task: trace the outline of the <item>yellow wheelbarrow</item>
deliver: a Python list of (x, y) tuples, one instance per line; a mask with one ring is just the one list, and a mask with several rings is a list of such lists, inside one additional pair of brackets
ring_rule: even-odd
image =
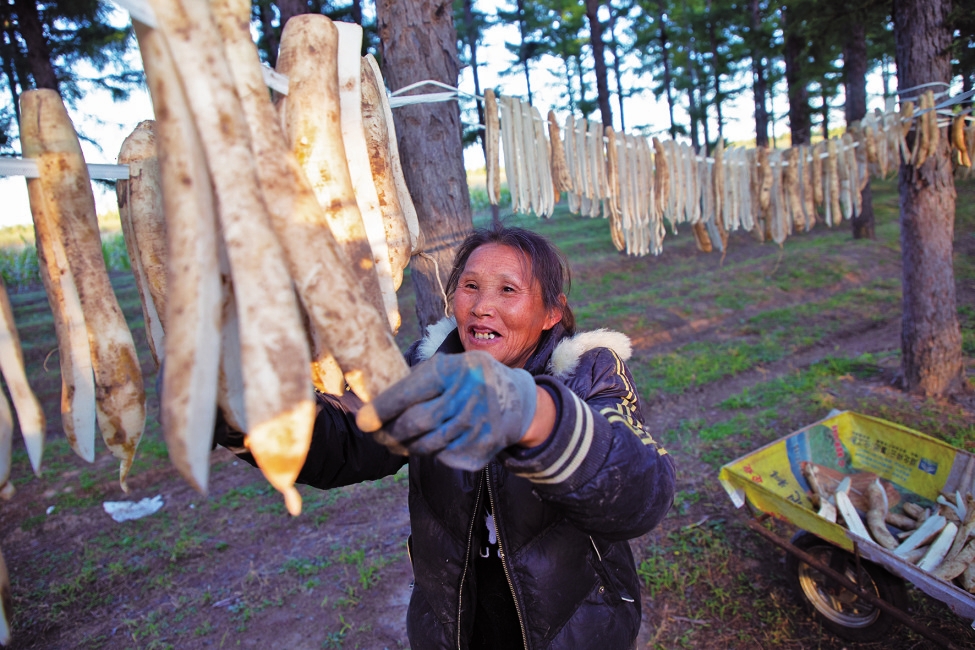
[[(946, 648), (959, 646), (906, 614), (907, 596), (905, 580), (947, 606), (966, 621), (975, 621), (975, 596), (954, 583), (939, 579), (880, 545), (818, 515), (810, 496), (813, 492), (801, 467), (811, 462), (832, 478), (847, 477), (854, 479), (865, 476), (880, 478), (889, 496), (890, 512), (899, 512), (905, 501), (937, 509), (939, 496), (975, 494), (975, 459), (973, 455), (926, 435), (891, 422), (847, 411), (831, 413), (827, 418), (788, 435), (723, 466), (718, 477), (736, 508), (750, 505), (756, 517), (748, 519), (748, 526), (787, 551), (788, 578), (801, 599), (828, 630), (851, 641), (875, 641), (883, 637), (899, 622)], [(785, 540), (762, 525), (761, 521), (769, 516), (790, 522), (801, 530), (790, 540)]]

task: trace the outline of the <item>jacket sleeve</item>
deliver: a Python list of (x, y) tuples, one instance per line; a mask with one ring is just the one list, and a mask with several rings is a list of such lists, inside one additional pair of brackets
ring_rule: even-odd
[(509, 448), (505, 464), (510, 471), (533, 482), (538, 497), (560, 507), (579, 529), (606, 539), (630, 539), (646, 533), (659, 523), (672, 505), (675, 488), (675, 467), (671, 456), (657, 444), (646, 429), (632, 377), (620, 357), (609, 348), (598, 348), (583, 354), (576, 374), (566, 382), (547, 376), (536, 376), (536, 383), (551, 394), (558, 410), (556, 427), (546, 442), (534, 449)]
[[(355, 424), (355, 414), (361, 404), (353, 394), (349, 393), (340, 398), (320, 394), (316, 395), (321, 409), (315, 420), (311, 445), (304, 465), (295, 482), (323, 489), (333, 488), (368, 480), (376, 480), (395, 473), (407, 462), (407, 458), (390, 453), (386, 447), (374, 441), (371, 435), (361, 432)], [(257, 466), (253, 457), (244, 445), (244, 434), (230, 429), (219, 416), (215, 434), (215, 442), (225, 447), (250, 464)]]

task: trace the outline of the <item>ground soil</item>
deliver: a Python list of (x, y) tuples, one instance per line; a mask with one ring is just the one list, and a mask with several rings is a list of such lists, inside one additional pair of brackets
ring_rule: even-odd
[[(301, 489), (307, 507), (302, 517), (290, 518), (259, 472), (220, 448), (213, 452), (208, 496), (192, 491), (164, 458), (132, 474), (129, 494), (123, 494), (114, 480), (116, 461), (103, 452), (92, 467), (68, 455), (41, 480), (28, 477), (22, 452), (16, 470), (18, 493), (0, 507), (0, 542), (12, 582), (14, 638), (10, 648), (340, 648), (407, 648), (405, 621), (412, 574), (404, 545), (409, 529), (404, 475), (324, 493)], [(769, 611), (769, 629), (751, 619), (696, 619), (682, 593), (643, 594), (644, 616), (637, 647), (742, 647), (838, 648), (852, 646), (830, 635), (795, 604), (783, 578), (784, 554), (743, 525), (746, 514), (735, 511), (718, 484), (713, 464), (699, 457), (693, 437), (664, 435), (689, 419), (721, 420), (717, 405), (744, 388), (805, 367), (826, 356), (853, 356), (899, 350), (900, 313), (894, 308), (884, 318), (847, 324), (840, 332), (776, 361), (677, 395), (644, 395), (644, 413), (651, 428), (678, 462), (680, 491), (701, 496), (673, 511), (659, 528), (631, 543), (638, 561), (657, 543), (719, 520), (736, 550), (737, 571)], [(760, 305), (696, 320), (681, 315), (695, 311), (645, 308), (643, 329), (622, 325), (635, 344), (634, 359), (666, 353), (688, 342), (722, 340), (735, 336), (750, 313), (804, 302), (838, 289), (837, 285), (808, 292), (771, 293)], [(836, 401), (849, 402), (864, 397), (923, 406), (895, 388), (896, 358), (877, 376), (843, 382)], [(975, 647), (972, 631), (940, 604), (912, 591), (912, 615), (967, 647)], [(857, 273), (839, 281), (852, 286), (880, 277), (899, 277), (899, 254), (879, 246), (858, 247), (862, 259), (850, 260)], [(102, 501), (134, 501), (159, 495), (166, 504), (159, 513), (138, 521), (115, 523), (101, 508)], [(736, 234), (727, 262), (750, 258), (774, 264), (780, 249)], [(702, 274), (719, 262), (686, 246), (669, 248), (654, 264), (689, 263)], [(57, 375), (45, 374), (34, 383), (49, 413), (49, 437), (58, 439)], [(917, 635), (901, 634), (885, 642), (855, 646), (875, 648), (932, 647)], [(633, 260), (620, 256), (575, 272), (593, 274), (630, 270)], [(783, 413), (775, 428), (783, 435), (806, 424), (802, 413)], [(746, 608), (749, 599), (723, 578), (711, 587), (724, 590)], [(29, 360), (40, 366), (52, 349), (51, 342), (28, 349)], [(19, 300), (18, 315), (44, 309), (42, 294), (35, 301)], [(418, 334), (407, 304), (403, 343)], [(975, 304), (975, 287), (959, 286), (959, 303)], [(975, 237), (959, 241), (960, 253), (975, 254)], [(147, 386), (155, 380), (154, 363), (144, 355)], [(963, 402), (947, 406), (972, 419), (971, 404)], [(73, 494), (86, 497), (73, 505), (62, 497)], [(158, 405), (152, 392), (149, 407), (151, 420)], [(776, 524), (776, 531), (788, 537), (789, 527)]]

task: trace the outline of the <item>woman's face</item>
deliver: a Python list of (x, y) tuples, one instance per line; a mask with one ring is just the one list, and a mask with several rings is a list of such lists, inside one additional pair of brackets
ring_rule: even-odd
[(479, 350), (486, 351), (498, 361), (510, 367), (522, 368), (536, 347), (543, 331), (548, 330), (561, 320), (561, 310), (545, 309), (539, 283), (533, 275), (530, 262), (520, 250), (500, 244), (485, 244), (474, 250), (461, 273), (453, 301), (453, 307), (462, 344), (466, 351)]

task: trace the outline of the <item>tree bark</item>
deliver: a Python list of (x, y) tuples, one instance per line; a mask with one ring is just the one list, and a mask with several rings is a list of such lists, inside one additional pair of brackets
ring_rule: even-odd
[(674, 101), (672, 91), (672, 80), (670, 68), (669, 55), (667, 47), (669, 41), (665, 25), (664, 15), (666, 10), (665, 0), (658, 0), (658, 12), (656, 17), (659, 28), (659, 38), (664, 76), (664, 85), (666, 92), (670, 126), (669, 130), (671, 139), (676, 138), (677, 130), (674, 118)]
[(270, 2), (261, 2), (258, 9), (262, 32), (267, 48), (267, 64), (274, 69), (275, 65), (280, 43), (280, 32), (283, 27), (282, 23), (277, 30), (273, 25), (273, 10)]
[(526, 89), (529, 104), (533, 104), (533, 94), (531, 89), (530, 76), (530, 72), (528, 47), (525, 41), (525, 35), (527, 28), (525, 14), (524, 0), (518, 0), (517, 4), (519, 31), (521, 43), (520, 48), (520, 56), (523, 66), (526, 83)]
[[(459, 106), (455, 101), (396, 108), (393, 114), (405, 178), (416, 208), (423, 236), (422, 253), (414, 256), (411, 262), (412, 276), (416, 298), (416, 312), (422, 329), (444, 317), (445, 304), (441, 289), (449, 274), (457, 248), (472, 228), (472, 217), (464, 163)], [(376, 0), (377, 22), (386, 79), (392, 91), (418, 81), (430, 79), (457, 86), (459, 66), (451, 5), (431, 0)]]
[(614, 17), (610, 25), (610, 46), (613, 59), (613, 66), (617, 92), (617, 96), (620, 118), (620, 131), (625, 131), (624, 104), (624, 92), (621, 80), (621, 72), (619, 46), (615, 31), (616, 23), (616, 17)]
[(783, 7), (781, 14), (785, 35), (783, 51), (788, 92), (790, 132), (793, 146), (810, 143), (811, 124), (808, 87), (803, 77), (801, 57), (802, 57), (803, 41), (790, 26), (787, 8)]
[[(3, 33), (2, 50), (3, 70), (8, 83), (8, 87), (10, 91), (16, 122), (20, 124), (20, 108), (19, 103), (20, 89), (23, 84), (19, 78), (14, 64), (16, 49), (16, 44), (15, 37), (11, 29), (8, 26)], [(9, 21), (5, 21), (9, 26)]]
[(759, 0), (749, 0), (751, 35), (751, 51), (753, 82), (753, 91), (755, 107), (756, 135), (756, 146), (767, 147), (769, 142), (768, 135), (768, 114), (765, 101), (768, 93), (763, 62), (764, 53), (759, 42), (758, 33), (761, 27), (762, 21), (759, 4)]
[(882, 80), (884, 97), (890, 96), (890, 78), (889, 61), (888, 57), (885, 53), (882, 57)]
[(15, 0), (14, 7), (18, 17), (18, 25), (20, 34), (26, 44), (29, 69), (35, 88), (42, 88), (58, 90), (58, 80), (50, 56), (50, 50), (47, 44), (36, 3), (31, 0)]
[(608, 76), (605, 58), (605, 45), (603, 39), (603, 27), (598, 17), (598, 9), (601, 3), (599, 0), (586, 0), (586, 12), (590, 27), (591, 46), (593, 51), (594, 65), (594, 71), (596, 79), (598, 105), (600, 110), (602, 125), (607, 126), (613, 126), (612, 113), (609, 99)]
[(824, 140), (829, 139), (829, 112), (830, 108), (829, 103), (829, 98), (827, 93), (824, 88), (821, 94), (822, 103), (821, 114), (822, 123), (821, 121), (822, 136)]
[[(712, 64), (714, 76), (714, 101), (716, 109), (717, 125), (718, 136), (717, 137), (717, 142), (723, 142), (723, 123), (722, 100), (720, 85), (720, 75), (718, 66), (719, 56), (717, 39), (713, 20), (708, 19), (708, 31), (711, 48)], [(708, 0), (707, 7), (708, 15), (711, 16), (711, 1)]]
[[(865, 28), (861, 21), (855, 19), (847, 25), (843, 49), (845, 93), (846, 97), (845, 114), (847, 125), (862, 119), (866, 114), (866, 89), (867, 55)], [(852, 232), (855, 239), (875, 239), (875, 228), (871, 186), (869, 178), (862, 192), (862, 210), (851, 221)]]
[(707, 111), (708, 107), (705, 88), (708, 85), (706, 80), (702, 81), (700, 76), (704, 73), (705, 65), (702, 55), (692, 47), (690, 53), (693, 58), (692, 65), (692, 73), (697, 96), (697, 114), (702, 127), (703, 139), (703, 143), (698, 151), (708, 153), (710, 149), (710, 137)]
[[(942, 134), (937, 150), (919, 168), (902, 163), (899, 173), (903, 298), (902, 333), (902, 376), (905, 390), (937, 398), (969, 387), (964, 375), (960, 330), (957, 317), (952, 253), (956, 194), (954, 186), (947, 138)], [(934, 81), (951, 82), (949, 49), (952, 35), (946, 19), (951, 9), (951, 0), (897, 0), (894, 5), (894, 22), (898, 84), (902, 89)]]
[(579, 101), (580, 111), (584, 113), (583, 117), (588, 119), (589, 115), (586, 111), (585, 105), (586, 101), (586, 89), (584, 77), (584, 72), (582, 64), (582, 57), (580, 55), (575, 57), (576, 69), (580, 87), (580, 97)]
[[(688, 110), (690, 121), (690, 135), (693, 148), (695, 152), (700, 151), (699, 120), (699, 108), (695, 91), (696, 81), (688, 91)], [(689, 62), (689, 66), (693, 69), (693, 62)]]

